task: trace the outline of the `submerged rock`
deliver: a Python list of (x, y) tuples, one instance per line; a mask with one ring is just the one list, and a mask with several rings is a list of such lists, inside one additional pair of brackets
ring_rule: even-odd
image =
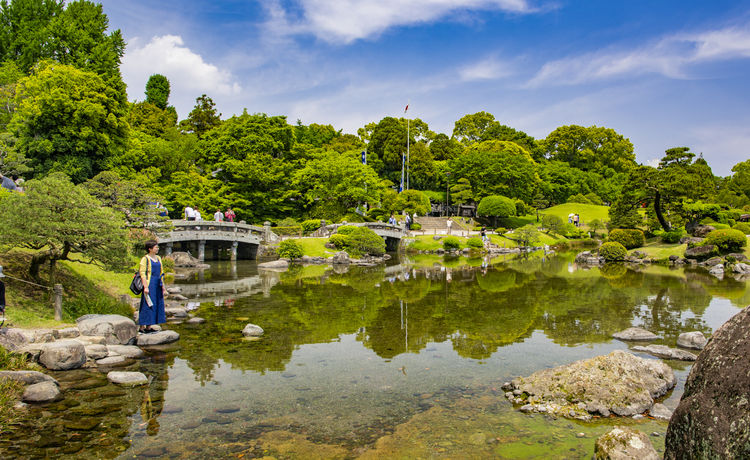
[(664, 345), (650, 345), (646, 346), (634, 346), (632, 350), (648, 353), (657, 357), (665, 359), (670, 359), (686, 361), (696, 361), (696, 355), (690, 352), (678, 349), (671, 348)]
[(49, 375), (36, 371), (0, 371), (0, 379), (8, 379), (20, 382), (29, 385), (47, 381), (56, 382), (56, 380)]
[(262, 335), (263, 335), (264, 331), (261, 327), (254, 324), (247, 324), (244, 328), (242, 332), (243, 336), (248, 337), (258, 337)]
[(606, 416), (612, 413), (622, 416), (630, 416), (643, 413), (654, 405), (654, 399), (667, 393), (676, 383), (675, 375), (671, 368), (661, 361), (641, 358), (621, 350), (617, 350), (607, 355), (579, 361), (551, 369), (545, 369), (534, 373), (528, 377), (515, 379), (503, 388), (509, 391), (514, 390), (508, 398), (516, 404), (532, 406), (529, 410), (537, 412), (546, 412), (565, 417), (588, 420), (593, 412)]
[(596, 440), (595, 449), (595, 460), (626, 460), (630, 459), (647, 460), (659, 460), (660, 457), (654, 448), (648, 436), (643, 432), (626, 427), (617, 426), (607, 433), (601, 436)]
[(112, 371), (107, 374), (107, 378), (111, 383), (129, 386), (143, 385), (148, 383), (148, 379), (143, 373), (139, 372), (122, 372)]
[(636, 327), (632, 327), (625, 330), (616, 333), (612, 335), (615, 338), (620, 340), (635, 341), (647, 341), (656, 339), (659, 337), (653, 333), (642, 328)]
[(685, 389), (679, 404), (671, 418), (666, 437), (664, 458), (668, 460), (688, 458), (750, 458), (750, 361), (750, 306), (737, 314), (715, 332), (693, 366), (685, 384)]
[(110, 345), (106, 347), (110, 355), (121, 355), (128, 358), (139, 358), (143, 357), (145, 353), (139, 347), (130, 345)]
[(267, 269), (287, 269), (289, 266), (289, 262), (285, 259), (278, 259), (278, 260), (260, 263), (258, 264), (258, 268)]

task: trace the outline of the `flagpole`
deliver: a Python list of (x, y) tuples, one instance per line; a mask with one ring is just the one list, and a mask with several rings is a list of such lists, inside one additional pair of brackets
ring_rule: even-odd
[[(409, 190), (410, 164), (410, 120), (407, 114), (407, 160), (406, 189)], [(408, 113), (409, 101), (406, 106), (405, 113)]]

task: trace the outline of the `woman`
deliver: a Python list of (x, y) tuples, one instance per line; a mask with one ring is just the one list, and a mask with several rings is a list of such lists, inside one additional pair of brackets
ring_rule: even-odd
[(157, 332), (150, 325), (165, 323), (166, 321), (164, 299), (167, 294), (166, 286), (163, 281), (163, 267), (161, 259), (157, 254), (159, 249), (158, 243), (154, 240), (150, 240), (145, 243), (145, 247), (147, 254), (141, 259), (140, 264), (139, 271), (144, 287), (139, 310), (139, 332), (144, 333)]
[(234, 222), (234, 220), (236, 217), (234, 211), (230, 208), (229, 207), (225, 213), (225, 215), (226, 221), (230, 222)]

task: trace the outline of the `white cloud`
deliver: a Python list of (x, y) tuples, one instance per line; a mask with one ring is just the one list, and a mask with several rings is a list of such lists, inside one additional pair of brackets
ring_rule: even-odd
[(506, 77), (512, 75), (512, 72), (508, 65), (497, 58), (493, 56), (494, 57), (489, 57), (467, 66), (458, 71), (462, 81), (492, 80)]
[(537, 11), (525, 0), (412, 0), (408, 1), (398, 0), (298, 0), (301, 11), (298, 18), (291, 18), (292, 12), (284, 9), (278, 1), (268, 1), (266, 7), (270, 17), (267, 27), (282, 35), (292, 35), (302, 33), (310, 33), (323, 40), (334, 43), (350, 43), (356, 40), (376, 36), (393, 27), (433, 22), (455, 13), (468, 10), (498, 10), (511, 13), (522, 14)]
[(652, 44), (628, 51), (601, 51), (548, 62), (540, 70), (527, 84), (528, 88), (551, 85), (573, 85), (620, 77), (630, 77), (647, 74), (659, 74), (671, 78), (687, 78), (689, 66), (714, 61), (746, 58), (750, 57), (750, 28), (726, 28), (695, 34), (687, 34), (667, 36)]
[(239, 94), (242, 90), (231, 73), (205, 61), (203, 57), (185, 46), (182, 37), (173, 35), (155, 36), (148, 43), (142, 44), (138, 38), (131, 40), (122, 62), (121, 69), (131, 99), (143, 99), (143, 92), (149, 76), (156, 73), (163, 74), (169, 79), (171, 87), (170, 102), (182, 113), (191, 108), (196, 97), (204, 93), (210, 96), (229, 96)]

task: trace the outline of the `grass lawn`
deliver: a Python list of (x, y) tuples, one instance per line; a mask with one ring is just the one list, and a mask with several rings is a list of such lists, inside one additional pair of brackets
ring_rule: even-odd
[(644, 252), (650, 257), (659, 260), (663, 260), (668, 259), (670, 255), (675, 255), (683, 258), (687, 245), (685, 244), (673, 244), (663, 243), (659, 241), (648, 243), (645, 246), (628, 251), (628, 254), (632, 254), (632, 252), (637, 251)]
[[(448, 236), (442, 235), (442, 239), (436, 240), (432, 237), (435, 235), (416, 235), (418, 236), (408, 237), (404, 239), (407, 245), (407, 250), (416, 251), (434, 251), (443, 247), (443, 240)], [(460, 246), (459, 250), (467, 247), (467, 240), (470, 238), (458, 236), (452, 236), (460, 241)], [(479, 238), (478, 234), (476, 237)]]
[(539, 213), (541, 214), (550, 215), (555, 215), (561, 218), (567, 224), (569, 214), (579, 214), (581, 223), (585, 224), (597, 218), (602, 223), (609, 220), (609, 207), (604, 206), (576, 203), (566, 203), (545, 209)]
[(329, 257), (334, 255), (337, 251), (325, 247), (325, 245), (328, 241), (328, 238), (301, 238), (293, 240), (298, 243), (302, 249), (304, 255), (312, 257)]

